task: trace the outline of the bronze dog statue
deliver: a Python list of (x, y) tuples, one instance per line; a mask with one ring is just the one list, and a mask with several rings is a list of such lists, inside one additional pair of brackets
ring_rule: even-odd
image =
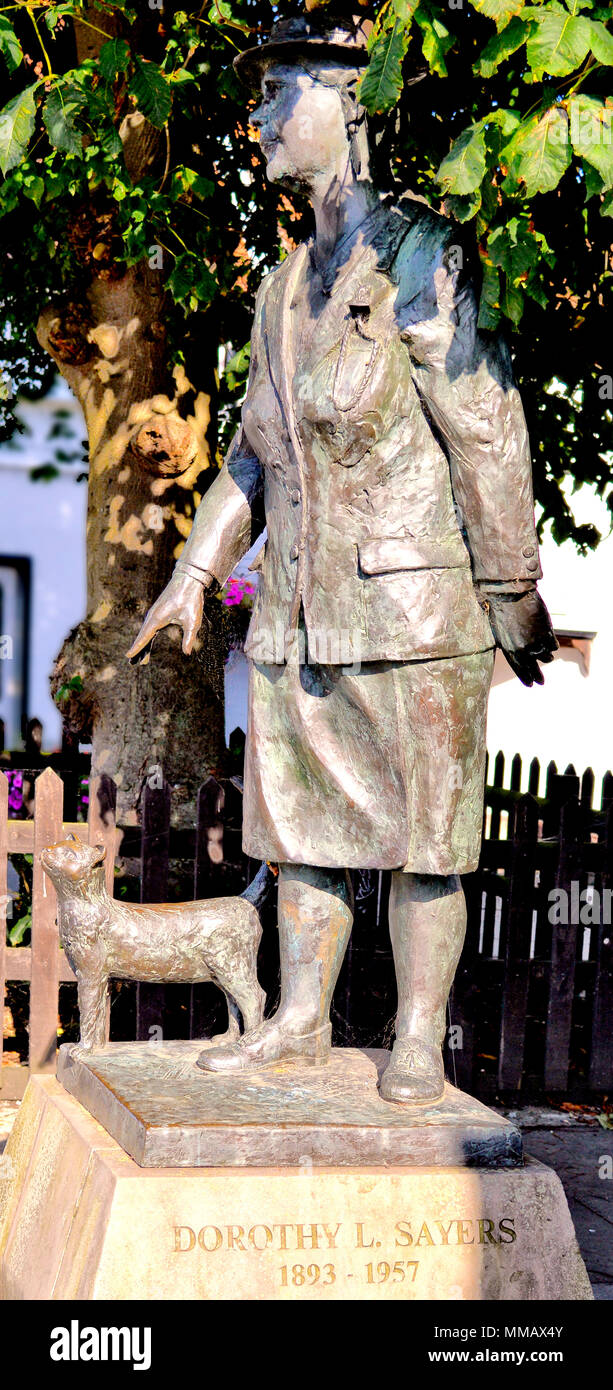
[(242, 1015), (245, 1031), (251, 1031), (262, 1022), (266, 997), (257, 980), (257, 954), (262, 931), (259, 910), (267, 896), (272, 873), (265, 863), (242, 896), (163, 904), (133, 904), (110, 898), (106, 889), (103, 866), (105, 847), (85, 844), (72, 835), (40, 852), (42, 865), (55, 888), (58, 900), (58, 923), (61, 943), (77, 979), (81, 1034), (80, 1046), (88, 1050), (105, 1046), (106, 997), (110, 977), (154, 983), (188, 983), (215, 982), (226, 996), (230, 1022), (223, 1040), (232, 1041), (239, 1036), (238, 1009)]

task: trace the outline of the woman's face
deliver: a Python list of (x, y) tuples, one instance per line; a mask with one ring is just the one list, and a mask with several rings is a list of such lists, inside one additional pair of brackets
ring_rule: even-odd
[(318, 82), (298, 65), (273, 63), (266, 70), (262, 80), (262, 101), (251, 118), (252, 124), (260, 130), (260, 144), (267, 163), (267, 177), (272, 182), (284, 182), (302, 188), (312, 188), (324, 176), (342, 175), (346, 166), (349, 148), (344, 116), (338, 89)]

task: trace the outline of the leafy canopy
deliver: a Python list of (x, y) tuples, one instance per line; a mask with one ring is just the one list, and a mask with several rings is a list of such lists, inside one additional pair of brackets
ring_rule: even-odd
[[(102, 0), (94, 7), (20, 0), (0, 10), (0, 62), (9, 96), (0, 115), (0, 189), (1, 287), (6, 327), (4, 356), (18, 382), (44, 383), (49, 369), (34, 344), (33, 328), (45, 300), (61, 293), (78, 302), (95, 276), (115, 276), (147, 258), (165, 277), (170, 356), (181, 359), (203, 338), (225, 346), (229, 365), (222, 384), (222, 426), (227, 426), (244, 384), (253, 293), (261, 274), (305, 234), (309, 214), (297, 199), (269, 189), (248, 122), (249, 99), (233, 74), (232, 57), (268, 32), (277, 7), (252, 0), (221, 0), (190, 13), (168, 0), (132, 8), (127, 0)], [(595, 483), (602, 494), (609, 495), (612, 427), (611, 351), (605, 325), (610, 306), (613, 199), (613, 36), (610, 7), (591, 0), (385, 0), (371, 8), (370, 63), (361, 81), (361, 98), (371, 117), (394, 133), (390, 174), (398, 195), (409, 189), (462, 224), (462, 237), (475, 244), (481, 276), (480, 326), (510, 330), (533, 444), (537, 495), (558, 539), (571, 535), (582, 548), (598, 539), (592, 528), (576, 526), (562, 487), (565, 479)], [(134, 182), (119, 131), (137, 110), (163, 135), (163, 159)], [(83, 39), (89, 32), (96, 51), (89, 57)]]
[(610, 344), (613, 218), (613, 39), (611, 7), (591, 0), (479, 0), (436, 3), (432, 0), (386, 0), (378, 6), (369, 42), (370, 64), (361, 82), (361, 99), (373, 118), (386, 111), (398, 123), (393, 164), (397, 188), (410, 188), (459, 222), (478, 251), (481, 276), (480, 326), (486, 331), (505, 328), (514, 334), (516, 365), (533, 445), (536, 495), (558, 541), (571, 535), (582, 550), (599, 539), (594, 527), (575, 525), (563, 483), (593, 483), (613, 511), (613, 355)]

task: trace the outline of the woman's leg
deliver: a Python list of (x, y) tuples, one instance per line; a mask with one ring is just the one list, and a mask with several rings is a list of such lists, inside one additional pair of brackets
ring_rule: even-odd
[(331, 1033), (329, 1014), (332, 996), (344, 956), (353, 920), (352, 890), (348, 874), (344, 871), (281, 863), (279, 867), (278, 915), (281, 973), (281, 1001), (275, 1016), (230, 1046), (207, 1049), (197, 1061), (203, 1070), (234, 1072), (290, 1057), (326, 1061), (329, 1054)]
[(385, 1099), (402, 1101), (439, 1099), (443, 1091), (444, 1076), (441, 1052), (445, 1032), (447, 1000), (462, 949), (466, 925), (466, 906), (460, 879), (457, 875), (439, 876), (395, 872), (392, 876), (389, 910), (389, 920), (398, 991), (398, 1011), (396, 1023), (396, 1040), (391, 1059), (381, 1084), (381, 1093)]

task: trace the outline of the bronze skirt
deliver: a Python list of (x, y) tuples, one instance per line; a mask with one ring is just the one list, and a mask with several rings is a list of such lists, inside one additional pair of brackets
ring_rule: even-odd
[(248, 732), (246, 749), (243, 848), (252, 858), (325, 867), (390, 869), (444, 875), (475, 870), (479, 858), (482, 829), (487, 700), (493, 667), (493, 651), (426, 661), (366, 663), (354, 673), (341, 667), (300, 664), (296, 641), (285, 665), (250, 664)]

